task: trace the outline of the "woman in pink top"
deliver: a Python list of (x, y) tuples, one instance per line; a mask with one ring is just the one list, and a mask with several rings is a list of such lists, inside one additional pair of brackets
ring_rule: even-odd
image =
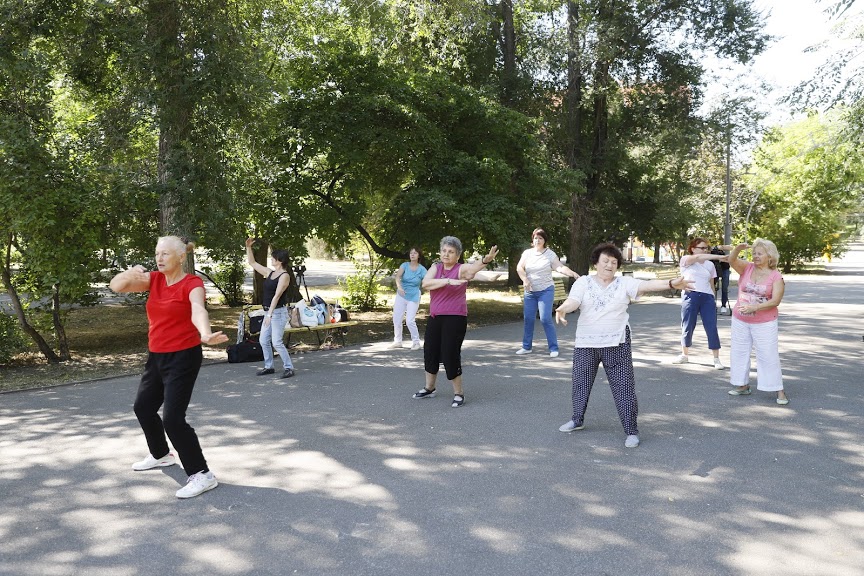
[(730, 380), (734, 388), (728, 392), (731, 396), (751, 395), (749, 380), (751, 350), (755, 348), (757, 364), (757, 389), (762, 391), (777, 392), (776, 404), (787, 405), (789, 400), (784, 391), (778, 344), (778, 307), (784, 294), (785, 284), (781, 274), (776, 269), (780, 254), (773, 242), (758, 238), (752, 245), (752, 263), (738, 259), (739, 251), (749, 248), (748, 244), (740, 244), (733, 248), (729, 256), (729, 264), (739, 274), (738, 289), (738, 298), (733, 310), (731, 336), (731, 351)]
[(462, 252), (461, 240), (452, 236), (445, 236), (440, 243), (440, 261), (429, 268), (422, 282), (422, 288), (430, 293), (430, 309), (425, 331), (424, 357), (425, 375), (425, 386), (412, 397), (416, 399), (435, 397), (437, 375), (441, 362), (444, 366), (447, 377), (453, 384), (454, 396), (451, 407), (461, 407), (465, 400), (462, 385), (461, 348), (467, 329), (467, 282), (494, 259), (498, 252), (497, 246), (492, 246), (488, 254), (480, 260), (470, 264), (462, 264), (458, 262)]

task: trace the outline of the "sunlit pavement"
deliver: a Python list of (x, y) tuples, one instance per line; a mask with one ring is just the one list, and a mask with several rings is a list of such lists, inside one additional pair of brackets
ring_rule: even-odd
[[(864, 396), (861, 392), (864, 300), (860, 251), (829, 275), (790, 276), (782, 311), (780, 344), (789, 406), (776, 406), (773, 393), (729, 397), (728, 371), (714, 371), (703, 333), (697, 328), (690, 365), (670, 365), (678, 349), (679, 301), (658, 296), (631, 307), (642, 446), (625, 450), (624, 437), (602, 370), (594, 389), (584, 430), (564, 435), (556, 429), (570, 418), (570, 356), (575, 322), (559, 330), (562, 357), (549, 359), (538, 323), (533, 354), (516, 357), (522, 327), (517, 323), (470, 331), (463, 353), (466, 405), (452, 410), (449, 384), (441, 379), (438, 397), (414, 401), (410, 395), (423, 385), (422, 352), (388, 350), (382, 343), (296, 357), (297, 377), (285, 380), (253, 376), (260, 364), (217, 364), (203, 368), (189, 413), (220, 486), (186, 502), (173, 496), (185, 478), (179, 466), (134, 473), (130, 464), (147, 453), (131, 407), (138, 379), (124, 378), (0, 396), (0, 574), (31, 575), (243, 574), (368, 575), (753, 575), (861, 575), (864, 564)], [(729, 317), (720, 317), (721, 342), (729, 346)], [(720, 354), (728, 365), (728, 347)]]

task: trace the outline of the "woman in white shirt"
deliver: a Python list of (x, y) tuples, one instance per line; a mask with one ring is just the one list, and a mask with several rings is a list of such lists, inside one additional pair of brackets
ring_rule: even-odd
[(701, 316), (708, 341), (708, 346), (713, 355), (714, 368), (721, 370), (725, 368), (719, 359), (720, 343), (717, 326), (716, 299), (712, 280), (718, 275), (713, 261), (727, 261), (727, 255), (710, 254), (711, 246), (704, 238), (696, 237), (690, 241), (687, 254), (680, 259), (681, 275), (694, 285), (694, 289), (682, 291), (681, 314), (681, 354), (673, 360), (672, 364), (685, 364), (689, 362), (689, 352), (698, 317)]
[(644, 293), (692, 287), (682, 276), (672, 280), (638, 280), (628, 276), (615, 276), (623, 256), (614, 243), (600, 244), (592, 250), (591, 261), (596, 270), (596, 275), (580, 277), (573, 285), (567, 299), (556, 311), (556, 321), (566, 325), (566, 314), (579, 309), (580, 315), (577, 326), (573, 358), (572, 385), (573, 417), (558, 429), (565, 432), (584, 429), (584, 418), (589, 396), (601, 361), (608, 378), (618, 413), (626, 435), (625, 447), (631, 448), (639, 445), (637, 421), (638, 406), (635, 391), (635, 379), (632, 360), (628, 307)]
[(532, 352), (535, 319), (538, 313), (546, 335), (548, 348), (551, 357), (557, 357), (559, 352), (556, 329), (552, 317), (554, 294), (553, 270), (575, 279), (580, 277), (568, 267), (562, 264), (555, 252), (547, 247), (548, 235), (541, 227), (532, 232), (532, 247), (524, 251), (517, 266), (517, 272), (523, 282), (524, 290), (524, 303), (523, 307), (524, 323), (522, 347), (515, 353), (522, 355)]

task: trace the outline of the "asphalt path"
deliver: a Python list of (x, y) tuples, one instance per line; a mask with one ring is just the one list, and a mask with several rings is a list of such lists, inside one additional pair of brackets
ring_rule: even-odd
[[(703, 333), (697, 330), (690, 365), (670, 365), (678, 350), (678, 300), (655, 296), (631, 307), (642, 446), (628, 450), (603, 371), (598, 375), (583, 431), (566, 434), (556, 430), (570, 415), (570, 359), (575, 323), (559, 329), (563, 356), (553, 360), (543, 353), (543, 333), (537, 325), (535, 354), (516, 357), (522, 326), (511, 324), (471, 330), (464, 346), (466, 405), (451, 410), (449, 384), (441, 381), (439, 397), (414, 401), (410, 395), (423, 384), (421, 352), (387, 350), (381, 343), (297, 356), (297, 377), (287, 380), (254, 377), (258, 364), (216, 364), (203, 367), (189, 413), (220, 487), (197, 498), (180, 501), (173, 494), (186, 479), (179, 466), (137, 473), (129, 468), (147, 449), (131, 408), (138, 378), (128, 377), (0, 396), (0, 575), (386, 575), (521, 576), (526, 574), (635, 575), (864, 575), (864, 400), (861, 393), (864, 302), (864, 260), (858, 251), (820, 276), (789, 276), (781, 314), (781, 353), (789, 406), (776, 406), (773, 394), (755, 392), (749, 397), (729, 397), (728, 371), (714, 371)], [(729, 317), (720, 317), (721, 342), (729, 344)]]

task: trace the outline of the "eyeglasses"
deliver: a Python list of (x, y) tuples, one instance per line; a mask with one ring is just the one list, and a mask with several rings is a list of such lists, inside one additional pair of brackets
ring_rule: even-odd
[(708, 250), (711, 248), (708, 246), (696, 246), (693, 248), (698, 249), (704, 250)]

